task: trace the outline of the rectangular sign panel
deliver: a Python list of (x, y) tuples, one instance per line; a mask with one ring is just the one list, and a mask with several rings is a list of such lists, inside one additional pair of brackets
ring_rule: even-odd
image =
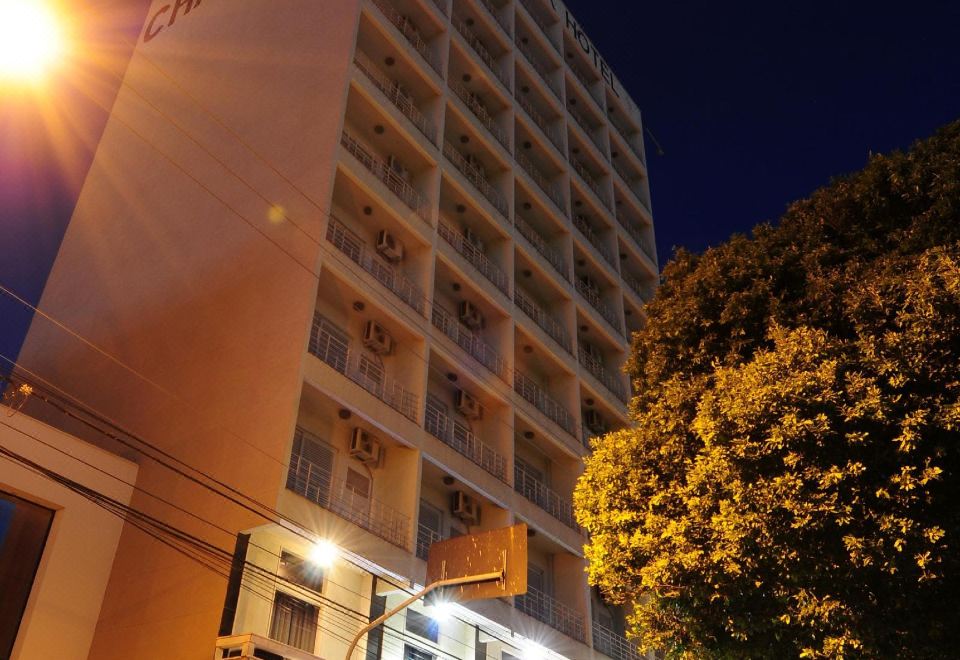
[(474, 534), (460, 536), (434, 543), (429, 547), (427, 565), (427, 585), (439, 580), (484, 574), (504, 570), (504, 579), (447, 588), (444, 593), (446, 597), (457, 602), (504, 597), (527, 593), (527, 524), (521, 524)]

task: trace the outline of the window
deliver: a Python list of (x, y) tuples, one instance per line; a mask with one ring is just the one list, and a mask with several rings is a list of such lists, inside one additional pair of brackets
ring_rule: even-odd
[(322, 440), (300, 427), (297, 427), (293, 443), (286, 487), (291, 490), (325, 507), (329, 506), (335, 451)]
[(436, 643), (439, 637), (439, 627), (437, 623), (428, 616), (420, 612), (408, 608), (406, 616), (406, 630), (411, 633), (429, 640)]
[(370, 478), (351, 468), (348, 468), (346, 482), (345, 486), (347, 491), (362, 499), (366, 499), (370, 497)]
[(349, 336), (342, 330), (321, 315), (316, 314), (311, 332), (309, 347), (310, 352), (337, 370), (342, 373), (346, 373), (349, 341)]
[(416, 553), (419, 558), (426, 560), (428, 554), (429, 546), (443, 538), (443, 513), (440, 509), (421, 499), (419, 518)]
[(323, 569), (315, 564), (283, 549), (278, 570), (279, 577), (318, 592), (322, 590), (324, 576)]
[(319, 611), (316, 606), (281, 592), (276, 592), (270, 633), (270, 637), (277, 641), (311, 653), (315, 650)]
[(16, 496), (0, 492), (0, 595), (0, 657), (7, 658), (11, 655), (48, 535), (54, 512)]
[(403, 660), (435, 660), (435, 656), (431, 653), (419, 648), (406, 644), (404, 646), (404, 651)]

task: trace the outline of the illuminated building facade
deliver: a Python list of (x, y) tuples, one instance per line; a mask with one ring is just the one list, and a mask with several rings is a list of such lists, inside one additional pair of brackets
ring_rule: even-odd
[[(142, 459), (132, 505), (235, 555), (232, 570), (219, 573), (131, 528), (124, 531), (89, 656), (99, 658), (341, 658), (352, 633), (424, 581), (426, 550), (437, 539), (524, 522), (531, 528), (528, 594), (473, 603), (439, 625), (419, 604), (367, 637), (355, 658), (507, 660), (531, 655), (533, 641), (559, 658), (638, 658), (624, 638), (622, 612), (603, 604), (585, 581), (582, 534), (573, 517), (570, 498), (592, 435), (626, 425), (630, 385), (621, 369), (658, 277), (640, 113), (596, 49), (559, 1), (543, 0), (350, 0), (336, 1), (154, 2), (40, 305), (95, 346), (83, 345), (43, 319), (36, 319), (21, 353), (20, 364), (188, 465), (195, 482)], [(320, 570), (309, 561), (312, 537), (332, 540), (341, 550), (331, 567)], [(240, 506), (203, 486), (207, 478), (266, 506)], [(191, 515), (147, 496), (158, 491)]]

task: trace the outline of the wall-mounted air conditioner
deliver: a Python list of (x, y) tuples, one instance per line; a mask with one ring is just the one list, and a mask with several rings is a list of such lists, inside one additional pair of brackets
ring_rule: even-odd
[(349, 451), (350, 456), (368, 465), (375, 465), (379, 463), (381, 456), (382, 448), (380, 442), (372, 435), (361, 428), (357, 427), (352, 432)]
[(405, 181), (408, 181), (410, 177), (410, 173), (396, 156), (390, 155), (387, 159), (387, 164), (390, 170), (397, 176)]
[(475, 524), (479, 521), (480, 511), (477, 501), (472, 497), (462, 491), (456, 491), (453, 495), (451, 512), (456, 517), (468, 525)]
[(459, 303), (458, 311), (459, 319), (463, 325), (473, 330), (478, 330), (484, 328), (484, 318), (482, 312), (472, 303), (468, 301), (463, 301)]
[(387, 260), (393, 262), (397, 262), (402, 260), (404, 255), (404, 247), (395, 236), (386, 230), (381, 230), (377, 236), (376, 251)]
[(370, 321), (366, 322), (363, 335), (363, 345), (372, 352), (379, 355), (385, 355), (391, 353), (393, 349), (394, 343), (393, 339), (384, 327), (375, 321)]
[(456, 407), (459, 412), (469, 419), (480, 419), (482, 416), (482, 406), (478, 399), (463, 390), (457, 390), (455, 398)]

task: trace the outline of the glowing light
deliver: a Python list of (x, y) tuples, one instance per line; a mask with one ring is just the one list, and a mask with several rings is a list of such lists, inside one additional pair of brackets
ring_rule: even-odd
[(281, 224), (286, 218), (286, 211), (284, 207), (280, 205), (272, 205), (268, 211), (268, 220), (273, 224)]
[(64, 50), (64, 39), (56, 17), (42, 0), (0, 0), (0, 79), (32, 80), (41, 75), (59, 59)]
[(331, 567), (339, 555), (339, 550), (335, 544), (327, 540), (320, 540), (314, 545), (309, 554), (309, 560), (316, 565), (325, 568)]
[(454, 615), (454, 604), (446, 600), (438, 599), (431, 603), (427, 610), (428, 616), (438, 624), (442, 624), (450, 620)]
[(532, 641), (526, 641), (523, 646), (523, 660), (546, 660), (548, 652), (546, 648)]

